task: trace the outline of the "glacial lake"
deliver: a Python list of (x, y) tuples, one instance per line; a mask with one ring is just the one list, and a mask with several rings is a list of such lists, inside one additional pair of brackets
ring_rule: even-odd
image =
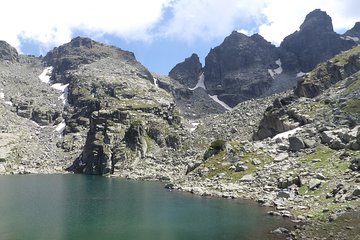
[(25, 239), (44, 240), (72, 239), (76, 240), (109, 239), (132, 240), (188, 240), (237, 239), (242, 240), (265, 239), (279, 239), (268, 232), (278, 227), (286, 225), (287, 221), (266, 215), (266, 209), (245, 201), (195, 196), (191, 194), (165, 190), (163, 184), (156, 182), (131, 181), (122, 179), (114, 179), (102, 177), (68, 174), (70, 175), (32, 175), (0, 176), (0, 239), (9, 240), (21, 240)]

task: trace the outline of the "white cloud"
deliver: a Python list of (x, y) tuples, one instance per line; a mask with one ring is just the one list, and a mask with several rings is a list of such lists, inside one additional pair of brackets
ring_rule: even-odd
[(286, 36), (297, 30), (305, 18), (306, 14), (318, 7), (324, 10), (332, 17), (335, 29), (350, 29), (359, 19), (360, 1), (356, 0), (268, 0), (150, 0), (35, 0), (11, 0), (2, 2), (2, 13), (0, 17), (1, 25), (0, 38), (7, 41), (18, 49), (21, 47), (21, 39), (27, 39), (37, 42), (46, 50), (52, 47), (69, 41), (76, 30), (87, 33), (91, 36), (101, 36), (105, 34), (110, 34), (129, 40), (135, 40), (148, 41), (156, 37), (163, 38), (169, 37), (185, 41), (208, 40), (225, 37), (233, 30), (241, 29), (244, 33), (252, 33), (257, 30), (268, 40), (278, 44)]
[(249, 32), (251, 29), (245, 29), (245, 27), (258, 22), (261, 17), (260, 11), (265, 5), (265, 1), (261, 0), (229, 0), (225, 1), (221, 0), (180, 0), (172, 4), (172, 8), (173, 18), (163, 27), (164, 35), (188, 41), (192, 41), (198, 39), (211, 39), (215, 37), (223, 37), (227, 35), (232, 31), (238, 29)]
[(153, 0), (149, 1), (141, 0), (62, 0), (35, 0), (31, 1), (25, 0), (10, 0), (2, 3), (2, 13), (0, 17), (1, 24), (0, 39), (4, 39), (14, 46), (19, 48), (21, 44), (19, 38), (31, 39), (40, 43), (44, 47), (60, 44), (70, 40), (74, 31), (79, 30), (93, 34), (101, 35), (105, 33), (112, 34), (121, 37), (145, 40), (150, 37), (149, 30), (162, 18), (163, 10), (171, 0)]

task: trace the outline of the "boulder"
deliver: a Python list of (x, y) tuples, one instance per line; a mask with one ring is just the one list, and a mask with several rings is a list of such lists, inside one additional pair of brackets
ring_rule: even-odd
[(319, 188), (321, 186), (322, 182), (322, 181), (318, 179), (314, 179), (314, 178), (310, 180), (308, 184), (308, 188), (311, 190), (315, 190)]
[(352, 192), (352, 196), (360, 197), (360, 188), (358, 185), (355, 190)]
[(284, 152), (282, 153), (281, 153), (276, 156), (275, 155), (274, 162), (281, 162), (288, 158), (289, 156), (289, 154), (285, 152)]
[(255, 178), (252, 174), (246, 174), (248, 175), (244, 175), (240, 180), (240, 182), (252, 182), (256, 179)]
[(304, 141), (300, 138), (296, 136), (292, 136), (290, 137), (289, 138), (289, 144), (290, 150), (295, 151), (295, 152), (305, 148), (306, 147)]

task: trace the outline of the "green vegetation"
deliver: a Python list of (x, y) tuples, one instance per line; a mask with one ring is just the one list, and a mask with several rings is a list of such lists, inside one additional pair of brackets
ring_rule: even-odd
[(360, 115), (360, 99), (350, 99), (350, 101), (349, 99), (344, 107), (343, 106), (343, 111), (349, 114), (355, 115), (358, 116)]
[(226, 141), (224, 140), (222, 140), (218, 139), (220, 140), (215, 140), (211, 143), (210, 148), (216, 150), (225, 150)]
[[(267, 163), (273, 160), (269, 155), (260, 152), (254, 153), (256, 152), (251, 152), (245, 153), (243, 157), (239, 160), (244, 163), (243, 165), (247, 167), (247, 171), (236, 172), (232, 169), (229, 169), (232, 164), (229, 160), (226, 151), (221, 151), (221, 152), (209, 158), (209, 160), (202, 166), (200, 170), (206, 168), (210, 170), (206, 173), (206, 177), (209, 178), (215, 177), (221, 173), (224, 173), (224, 180), (231, 182), (236, 182), (240, 180), (244, 175), (249, 174), (255, 172), (257, 168), (262, 167), (266, 163)], [(255, 166), (250, 162), (255, 159), (260, 160), (262, 164)]]

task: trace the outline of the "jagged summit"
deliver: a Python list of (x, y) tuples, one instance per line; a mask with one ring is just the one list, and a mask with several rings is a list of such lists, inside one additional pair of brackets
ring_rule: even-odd
[(340, 35), (334, 32), (331, 18), (326, 12), (316, 9), (307, 15), (304, 22), (300, 27), (300, 30), (295, 32), (284, 39), (279, 47), (295, 55), (293, 61), (297, 61), (301, 72), (309, 72), (319, 63), (330, 58), (344, 50), (350, 49), (356, 42), (342, 39)]
[(332, 21), (331, 17), (324, 11), (322, 11), (319, 9), (315, 9), (315, 10), (311, 12), (306, 16), (304, 21), (300, 27), (300, 31), (311, 31), (318, 32), (316, 31), (334, 32)]
[(188, 87), (192, 88), (196, 85), (197, 81), (202, 69), (202, 65), (197, 54), (193, 53), (190, 57), (187, 58), (182, 62), (178, 64), (169, 72), (169, 76), (184, 85)]
[(356, 22), (353, 28), (352, 28), (344, 33), (343, 36), (347, 37), (347, 39), (353, 40), (357, 42), (359, 42), (360, 40), (360, 22)]
[(17, 61), (19, 60), (19, 56), (17, 50), (9, 44), (7, 42), (3, 41), (0, 40), (0, 59), (4, 60), (13, 61), (11, 62)]
[(211, 49), (205, 60), (204, 74), (205, 76), (205, 85), (211, 95), (219, 95), (219, 99), (225, 102), (230, 106), (234, 106), (239, 102), (263, 94), (271, 84), (272, 79), (268, 72), (269, 67), (279, 58), (276, 47), (262, 39), (261, 35), (255, 35), (250, 37), (238, 32), (234, 31), (217, 47)]

